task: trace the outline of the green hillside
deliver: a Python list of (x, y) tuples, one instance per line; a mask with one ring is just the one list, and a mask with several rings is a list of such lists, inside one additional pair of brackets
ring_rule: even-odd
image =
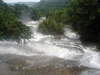
[(30, 7), (32, 7), (36, 4), (38, 3), (36, 2), (19, 2), (15, 3), (10, 3), (10, 5), (20, 4), (24, 4)]
[(68, 2), (68, 0), (41, 0), (41, 1), (37, 3), (34, 7), (40, 9), (44, 9), (48, 10), (60, 8), (65, 8), (67, 6)]

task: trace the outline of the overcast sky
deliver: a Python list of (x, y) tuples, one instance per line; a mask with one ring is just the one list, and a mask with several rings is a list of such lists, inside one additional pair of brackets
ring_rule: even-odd
[(13, 3), (18, 2), (37, 2), (41, 0), (3, 0), (4, 2), (8, 3), (12, 3), (15, 2)]

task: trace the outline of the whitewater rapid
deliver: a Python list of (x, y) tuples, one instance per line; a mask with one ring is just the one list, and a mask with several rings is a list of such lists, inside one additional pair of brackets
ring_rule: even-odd
[[(0, 41), (0, 55), (12, 54), (13, 55), (19, 55), (27, 57), (36, 56), (40, 56), (40, 57), (45, 55), (46, 56), (51, 57), (51, 56), (59, 58), (66, 60), (69, 60), (77, 62), (75, 65), (75, 62), (74, 65), (83, 66), (96, 69), (98, 70), (98, 73), (94, 71), (94, 74), (88, 71), (82, 72), (81, 75), (99, 75), (100, 73), (99, 68), (100, 70), (100, 52), (98, 52), (96, 51), (96, 47), (94, 45), (86, 46), (82, 45), (80, 40), (79, 39), (80, 36), (71, 29), (69, 28), (65, 28), (65, 37), (64, 37), (60, 39), (53, 39), (55, 38), (51, 35), (44, 35), (38, 32), (37, 31), (38, 26), (39, 22), (37, 21), (30, 21), (25, 24), (30, 27), (33, 33), (32, 36), (32, 38), (28, 40), (25, 41), (28, 43), (24, 44), (23, 43), (23, 42), (19, 44), (15, 42), (9, 41)], [(72, 63), (74, 62), (71, 62), (70, 61), (70, 66), (71, 64)]]

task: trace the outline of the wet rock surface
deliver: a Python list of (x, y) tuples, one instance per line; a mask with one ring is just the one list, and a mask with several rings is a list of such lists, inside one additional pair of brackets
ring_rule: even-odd
[[(1, 65), (0, 63), (0, 75), (78, 75), (87, 70), (90, 70), (90, 68), (83, 66), (79, 66), (79, 63), (76, 61), (72, 60), (68, 60), (60, 58), (43, 55), (41, 56), (32, 56), (28, 57), (24, 56), (12, 55), (5, 55), (10, 57), (8, 57), (10, 59), (4, 61), (3, 60)], [(6, 57), (4, 57), (4, 58), (8, 58)]]

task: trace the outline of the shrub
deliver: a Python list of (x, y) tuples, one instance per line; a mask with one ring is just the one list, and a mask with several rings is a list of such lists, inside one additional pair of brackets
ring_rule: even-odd
[(49, 34), (56, 35), (56, 34), (63, 35), (64, 33), (64, 25), (61, 23), (56, 23), (53, 19), (47, 18), (47, 19), (40, 23), (38, 29), (38, 31), (45, 34)]

